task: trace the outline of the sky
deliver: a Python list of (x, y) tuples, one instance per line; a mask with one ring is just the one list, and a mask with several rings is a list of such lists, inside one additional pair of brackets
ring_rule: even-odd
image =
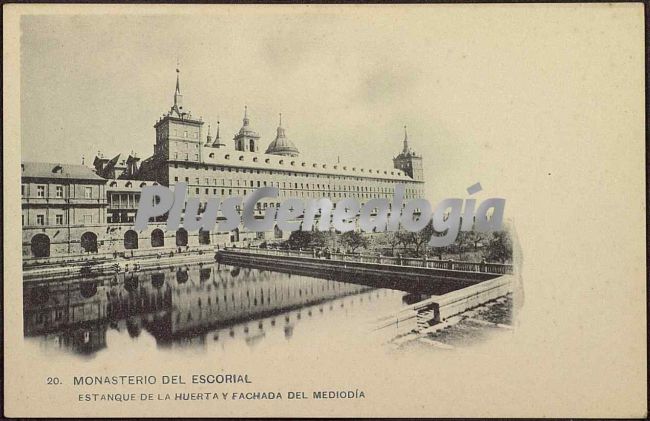
[[(574, 121), (589, 117), (581, 107), (590, 106), (599, 93), (596, 83), (605, 71), (587, 63), (591, 53), (613, 53), (625, 58), (625, 46), (603, 37), (598, 15), (611, 16), (598, 11), (590, 21), (582, 18), (585, 6), (557, 12), (539, 5), (431, 6), (359, 6), (339, 7), (333, 6), (225, 6), (177, 9), (150, 8), (145, 14), (72, 14), (23, 16), (21, 23), (21, 127), (23, 160), (49, 161), (90, 164), (98, 150), (108, 157), (133, 151), (143, 158), (151, 155), (155, 138), (153, 125), (172, 104), (178, 61), (185, 108), (214, 128), (218, 119), (221, 123), (221, 137), (233, 148), (232, 136), (240, 129), (245, 104), (253, 127), (262, 135), (260, 150), (274, 139), (280, 111), (288, 136), (308, 160), (392, 168), (391, 158), (400, 151), (406, 124), (412, 148), (423, 155), (429, 195), (466, 195), (465, 188), (477, 182), (496, 190), (508, 168), (507, 157), (529, 153), (539, 157), (532, 165), (543, 164), (547, 136), (567, 136), (573, 149), (586, 140)], [(597, 45), (592, 42), (597, 34), (603, 38)]]

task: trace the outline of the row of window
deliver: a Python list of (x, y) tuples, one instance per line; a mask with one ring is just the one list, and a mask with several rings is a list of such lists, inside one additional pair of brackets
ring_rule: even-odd
[[(182, 131), (182, 134), (179, 130), (175, 129), (174, 128), (173, 132), (173, 136), (178, 137), (182, 135), (183, 138), (189, 138), (198, 139), (199, 135), (198, 131), (190, 132), (186, 130)], [(158, 134), (159, 140), (163, 140), (167, 135), (167, 133), (160, 131)]]
[[(180, 164), (183, 169), (200, 169), (209, 170), (211, 167), (213, 172), (219, 171), (224, 172), (247, 173), (264, 174), (272, 175), (275, 174), (285, 176), (299, 176), (313, 178), (321, 178), (365, 182), (369, 179), (377, 181), (388, 182), (394, 182), (397, 180), (391, 179), (387, 179), (379, 177), (359, 177), (343, 175), (333, 175), (317, 173), (305, 172), (300, 173), (282, 170), (262, 170), (249, 168), (245, 168), (225, 166), (212, 166), (207, 164), (203, 166), (194, 164)], [(173, 167), (177, 169), (179, 168), (179, 164), (174, 162)], [(381, 170), (374, 170), (378, 173)], [(390, 175), (395, 175), (392, 171)], [(338, 168), (335, 164), (334, 169)], [(257, 157), (252, 160), (256, 161)]]
[[(368, 192), (393, 193), (394, 187), (378, 187), (363, 185), (349, 185), (345, 184), (339, 185), (322, 184), (318, 183), (314, 184), (294, 182), (270, 182), (258, 180), (249, 180), (247, 186), (247, 181), (238, 179), (234, 180), (230, 179), (220, 179), (221, 183), (219, 184), (219, 179), (213, 178), (211, 183), (210, 178), (205, 178), (204, 186), (208, 186), (212, 184), (223, 186), (252, 187), (266, 187), (267, 185), (271, 187), (303, 189), (310, 190), (310, 186), (312, 190), (330, 190), (345, 191)], [(194, 185), (201, 185), (200, 177), (194, 178)], [(406, 188), (406, 193), (414, 193), (417, 189), (410, 189)], [(185, 182), (191, 185), (189, 177), (185, 177)], [(173, 181), (178, 182), (179, 177), (175, 176)]]
[[(189, 161), (189, 159), (190, 155), (187, 153), (183, 153), (185, 154), (181, 154), (181, 159), (182, 157), (185, 161)], [(199, 159), (199, 154), (197, 153), (198, 154), (193, 154), (193, 159), (194, 161), (198, 161)], [(177, 160), (179, 159), (179, 154), (178, 152), (174, 152), (174, 159)]]
[[(280, 182), (253, 180), (230, 179), (204, 178), (204, 184), (198, 176), (193, 179), (194, 183), (191, 183), (190, 177), (184, 177), (184, 181), (190, 185), (215, 186), (232, 187), (274, 187), (286, 189), (297, 189), (327, 191), (361, 192), (380, 193), (392, 194), (394, 191), (394, 187), (360, 185), (336, 184), (305, 183), (291, 182)], [(421, 190), (408, 187), (405, 191), (406, 195), (412, 197)], [(179, 176), (174, 176), (174, 182), (179, 182)], [(364, 197), (379, 197), (376, 195), (365, 195)]]
[[(385, 193), (349, 193), (326, 191), (316, 192), (318, 191), (305, 191), (301, 190), (295, 191), (280, 190), (278, 197), (287, 197), (328, 198), (341, 198), (352, 197), (368, 199), (379, 198), (385, 198), (390, 199), (389, 195)], [(234, 194), (238, 196), (243, 194), (244, 196), (248, 193), (248, 189), (220, 189), (222, 198), (226, 196), (226, 191), (228, 196), (232, 196)], [(405, 194), (404, 198), (408, 200), (417, 197), (413, 194)], [(214, 195), (218, 195), (219, 189), (213, 187), (212, 194)], [(196, 195), (201, 195), (201, 189), (197, 187), (194, 191)], [(204, 194), (209, 195), (211, 190), (208, 188), (204, 188)]]
[[(46, 226), (46, 214), (37, 214), (36, 217), (36, 225), (42, 226)], [(64, 214), (55, 214), (54, 225), (64, 225)], [(83, 220), (84, 224), (93, 224), (93, 215), (84, 215)], [(23, 213), (22, 218), (22, 225), (25, 226), (26, 224), (25, 216)]]
[(108, 195), (108, 207), (115, 209), (134, 209), (139, 207), (140, 194), (139, 193), (112, 193)]
[[(40, 198), (51, 197), (48, 193), (48, 185), (35, 185), (36, 191), (36, 197)], [(55, 185), (53, 193), (54, 193), (53, 197), (58, 198), (65, 198), (64, 190), (64, 186), (60, 185)], [(93, 186), (85, 186), (84, 189), (84, 198), (93, 198)], [(29, 197), (29, 185), (23, 184), (21, 186), (21, 197)]]

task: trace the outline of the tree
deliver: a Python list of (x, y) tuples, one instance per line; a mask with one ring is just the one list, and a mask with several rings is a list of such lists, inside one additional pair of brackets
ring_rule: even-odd
[(353, 252), (354, 252), (359, 248), (367, 248), (369, 244), (369, 239), (360, 232), (353, 231), (349, 231), (341, 234), (340, 240), (343, 244)]
[(322, 248), (328, 245), (331, 240), (331, 236), (329, 232), (325, 232), (316, 230), (317, 231), (311, 231), (311, 241), (310, 246), (313, 247)]
[(401, 243), (401, 240), (397, 233), (393, 232), (386, 232), (384, 237), (386, 242), (390, 248), (391, 250), (391, 256), (394, 256), (394, 252), (396, 247)]
[(455, 242), (461, 260), (463, 260), (463, 253), (473, 250), (477, 250), (479, 243), (486, 241), (487, 235), (483, 233), (471, 230), (473, 231), (460, 231)]
[(512, 242), (508, 233), (504, 231), (497, 231), (492, 233), (492, 235), (488, 243), (484, 256), (486, 260), (494, 262), (501, 262), (501, 263), (512, 260)]
[(432, 221), (428, 221), (430, 222), (421, 230), (417, 232), (399, 231), (396, 233), (401, 243), (406, 248), (411, 245), (415, 247), (414, 253), (418, 257), (424, 253), (425, 253), (427, 249), (426, 245), (429, 241), (434, 232)]
[(391, 256), (395, 254), (395, 248), (399, 245), (401, 241), (399, 237), (396, 232), (384, 232), (382, 233), (378, 233), (372, 236), (375, 242), (375, 247), (381, 250), (390, 249), (390, 254)]
[(296, 249), (300, 248), (303, 249), (315, 247), (325, 247), (329, 241), (329, 233), (318, 231), (306, 231), (298, 230), (292, 232), (286, 243), (292, 249)]
[(291, 233), (289, 238), (286, 242), (289, 248), (294, 249), (302, 248), (306, 248), (311, 240), (311, 236), (309, 232), (298, 230)]

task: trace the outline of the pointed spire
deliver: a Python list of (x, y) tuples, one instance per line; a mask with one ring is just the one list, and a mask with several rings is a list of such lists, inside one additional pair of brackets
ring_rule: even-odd
[(277, 130), (277, 134), (276, 138), (284, 138), (286, 137), (284, 128), (282, 126), (282, 113), (279, 113), (279, 124)]
[(220, 122), (218, 119), (217, 123), (217, 126), (216, 135), (211, 146), (217, 148), (225, 147), (226, 145), (220, 141)]
[(172, 108), (175, 108), (178, 114), (182, 114), (182, 95), (180, 89), (180, 72), (178, 60), (177, 61), (177, 66), (176, 71), (177, 75), (176, 86), (174, 97), (174, 107)]
[(244, 114), (243, 123), (244, 126), (248, 126), (249, 124), (249, 119), (247, 113), (247, 105), (245, 105), (245, 110)]
[(408, 143), (408, 138), (407, 127), (408, 126), (404, 125), (404, 133), (403, 148), (403, 152), (404, 154), (408, 154), (411, 152)]

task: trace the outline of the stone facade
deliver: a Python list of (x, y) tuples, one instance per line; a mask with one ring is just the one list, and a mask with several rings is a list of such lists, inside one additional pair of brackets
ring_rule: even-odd
[(22, 164), (22, 185), (21, 183), (23, 257), (45, 258), (58, 255), (91, 253), (96, 252), (100, 246), (106, 226), (106, 180), (98, 176), (85, 166), (77, 165), (26, 162)]
[[(334, 203), (343, 198), (354, 197), (362, 204), (372, 199), (393, 197), (396, 184), (400, 183), (406, 186), (405, 200), (424, 196), (422, 157), (411, 150), (406, 133), (402, 152), (393, 159), (393, 168), (366, 168), (338, 163), (315, 162), (302, 159), (298, 149), (288, 138), (280, 120), (276, 137), (268, 146), (265, 153), (260, 153), (260, 136), (253, 128), (246, 108), (241, 129), (233, 136), (233, 148), (227, 147), (221, 139), (218, 125), (214, 140), (209, 133), (203, 138), (203, 120), (194, 118), (183, 107), (183, 97), (180, 90), (180, 78), (178, 72), (173, 106), (155, 123), (156, 139), (153, 155), (141, 161), (133, 153), (123, 160), (119, 155), (109, 160), (99, 153), (93, 162), (95, 172), (84, 166), (62, 165), (63, 169), (75, 172), (77, 178), (57, 174), (56, 164), (26, 163), (27, 169), (23, 171), (23, 259), (30, 259), (90, 253), (134, 253), (138, 250), (158, 249), (162, 251), (191, 247), (222, 245), (259, 240), (276, 240), (287, 238), (287, 234), (276, 229), (266, 233), (248, 232), (240, 228), (232, 232), (166, 232), (163, 218), (158, 218), (144, 232), (134, 232), (133, 226), (142, 187), (154, 184), (173, 186), (178, 182), (186, 182), (189, 197), (198, 197), (204, 206), (211, 197), (244, 196), (257, 188), (269, 186), (277, 187), (280, 192), (278, 199), (259, 201), (256, 213), (260, 218), (267, 207), (276, 207), (286, 198), (312, 199), (327, 198)], [(49, 241), (49, 253), (39, 251)], [(35, 174), (28, 169), (46, 165)], [(63, 196), (59, 196), (59, 186), (63, 186)]]

